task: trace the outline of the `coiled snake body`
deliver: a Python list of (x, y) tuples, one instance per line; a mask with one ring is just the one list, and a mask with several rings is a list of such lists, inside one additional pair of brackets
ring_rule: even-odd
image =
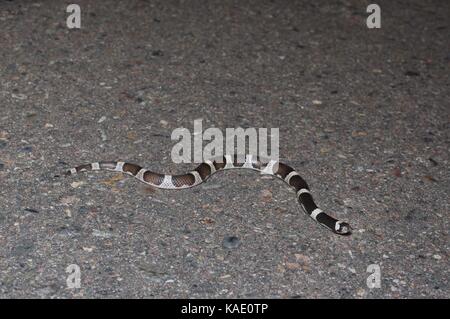
[(301, 206), (306, 213), (321, 225), (337, 234), (343, 235), (347, 235), (351, 234), (351, 228), (348, 223), (336, 219), (330, 216), (317, 207), (310, 192), (308, 185), (302, 177), (290, 166), (274, 160), (266, 161), (258, 157), (250, 155), (245, 155), (245, 161), (238, 161), (238, 156), (225, 155), (225, 156), (205, 161), (192, 171), (182, 175), (169, 175), (156, 173), (137, 165), (120, 161), (106, 162), (97, 162), (78, 166), (67, 171), (65, 175), (74, 175), (80, 172), (87, 171), (105, 170), (121, 172), (135, 177), (142, 182), (157, 188), (166, 189), (182, 189), (196, 186), (203, 182), (216, 172), (221, 170), (242, 168), (255, 170), (265, 174), (273, 175), (281, 179), (295, 189), (298, 200)]

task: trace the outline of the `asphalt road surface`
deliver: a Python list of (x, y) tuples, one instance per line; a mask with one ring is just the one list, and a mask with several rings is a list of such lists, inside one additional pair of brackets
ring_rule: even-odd
[[(8, 1), (0, 0), (0, 297), (67, 298), (73, 297), (218, 298), (421, 298), (450, 297), (449, 282), (449, 63), (449, 1), (377, 1), (381, 9), (381, 28), (368, 29), (366, 8), (372, 1), (345, 0), (319, 1), (75, 1), (81, 8), (81, 29), (68, 29), (65, 1)], [(172, 131), (183, 126), (192, 131), (194, 119), (203, 119), (203, 128), (280, 128), (280, 158), (295, 167), (308, 182), (321, 209), (353, 224), (353, 236), (341, 237), (319, 226), (301, 211), (293, 191), (279, 180), (248, 171), (221, 172), (194, 189), (175, 191), (153, 190), (134, 179), (110, 172), (87, 173), (71, 178), (53, 178), (71, 166), (99, 160), (129, 160), (159, 172), (184, 173), (196, 164), (176, 164), (171, 161)], [(370, 288), (366, 281), (379, 282), (381, 286)]]

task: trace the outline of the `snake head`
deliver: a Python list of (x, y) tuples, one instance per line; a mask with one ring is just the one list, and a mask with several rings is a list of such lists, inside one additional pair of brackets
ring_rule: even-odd
[(339, 221), (335, 223), (335, 233), (342, 235), (350, 235), (352, 232), (352, 228), (348, 223)]

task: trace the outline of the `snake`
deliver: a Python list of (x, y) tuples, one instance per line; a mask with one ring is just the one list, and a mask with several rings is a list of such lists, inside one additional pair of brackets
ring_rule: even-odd
[(350, 235), (353, 229), (347, 222), (341, 221), (329, 215), (323, 211), (315, 204), (309, 187), (305, 180), (290, 166), (276, 160), (263, 158), (259, 156), (247, 155), (235, 155), (218, 156), (204, 161), (193, 170), (185, 174), (178, 175), (160, 174), (132, 163), (121, 161), (103, 161), (80, 165), (67, 170), (63, 176), (69, 176), (88, 171), (98, 171), (102, 170), (120, 172), (135, 177), (141, 182), (156, 188), (177, 190), (194, 187), (204, 182), (215, 173), (222, 170), (235, 169), (250, 169), (265, 174), (274, 176), (281, 179), (295, 190), (298, 201), (304, 212), (320, 225), (339, 235)]

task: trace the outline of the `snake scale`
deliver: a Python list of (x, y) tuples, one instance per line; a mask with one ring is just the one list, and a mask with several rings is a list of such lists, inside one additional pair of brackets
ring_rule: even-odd
[(205, 161), (192, 171), (181, 175), (169, 175), (156, 173), (135, 164), (119, 161), (98, 162), (82, 165), (72, 168), (65, 173), (66, 176), (74, 175), (81, 172), (88, 171), (106, 170), (120, 172), (133, 176), (142, 182), (157, 188), (166, 189), (181, 189), (193, 187), (202, 183), (217, 171), (231, 169), (250, 169), (258, 171), (262, 173), (272, 175), (281, 179), (290, 186), (294, 188), (299, 202), (305, 213), (321, 225), (335, 233), (341, 235), (350, 235), (352, 229), (348, 223), (338, 220), (319, 209), (315, 203), (305, 180), (291, 167), (283, 163), (272, 160), (264, 160), (258, 156), (246, 155), (245, 162), (236, 155), (223, 155), (225, 156)]

